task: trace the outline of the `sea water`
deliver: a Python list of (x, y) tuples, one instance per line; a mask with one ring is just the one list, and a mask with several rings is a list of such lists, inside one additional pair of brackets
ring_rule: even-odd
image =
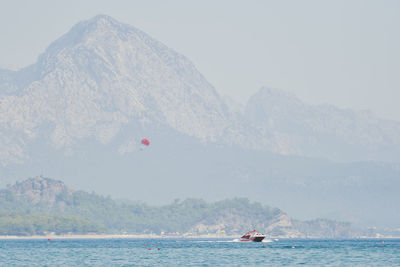
[(26, 240), (0, 240), (0, 266), (294, 266), (298, 265), (309, 266), (400, 266), (400, 240), (282, 240), (271, 242), (235, 242), (231, 240), (177, 239), (69, 239), (36, 240), (28, 239)]

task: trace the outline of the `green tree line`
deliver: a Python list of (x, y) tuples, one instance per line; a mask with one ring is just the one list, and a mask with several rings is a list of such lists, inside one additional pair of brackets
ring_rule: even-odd
[(50, 233), (61, 234), (76, 233), (74, 234), (97, 233), (105, 232), (105, 228), (92, 222), (86, 218), (78, 216), (63, 215), (33, 214), (26, 214), (28, 215), (20, 214), (4, 213), (0, 215), (0, 235), (15, 235), (19, 236), (42, 235)]

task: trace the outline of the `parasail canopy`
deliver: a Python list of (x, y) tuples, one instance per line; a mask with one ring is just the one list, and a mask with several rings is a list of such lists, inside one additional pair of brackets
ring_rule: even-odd
[(150, 144), (150, 141), (148, 139), (144, 138), (141, 140), (141, 144), (147, 146), (151, 145)]

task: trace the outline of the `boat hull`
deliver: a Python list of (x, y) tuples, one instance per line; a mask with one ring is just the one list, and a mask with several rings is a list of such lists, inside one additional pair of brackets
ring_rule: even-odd
[(266, 237), (261, 236), (259, 237), (255, 237), (247, 239), (240, 239), (241, 242), (262, 242), (262, 240)]
[(266, 237), (254, 237), (252, 241), (255, 242), (262, 242), (262, 240)]

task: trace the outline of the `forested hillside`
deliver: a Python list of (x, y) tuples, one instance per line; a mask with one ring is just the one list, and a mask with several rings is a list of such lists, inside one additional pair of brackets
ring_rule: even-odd
[(0, 235), (27, 235), (53, 233), (59, 234), (74, 233), (80, 233), (149, 234), (190, 236), (203, 235), (238, 235), (254, 228), (271, 236), (282, 237), (349, 237), (354, 236), (350, 224), (325, 220), (323, 224), (318, 221), (308, 222), (293, 221), (287, 214), (277, 208), (273, 208), (255, 202), (251, 202), (245, 198), (236, 198), (210, 203), (200, 199), (175, 200), (172, 204), (161, 206), (152, 206), (142, 203), (135, 203), (118, 201), (92, 193), (74, 190), (59, 181), (42, 177), (36, 177), (18, 183), (0, 191)]

